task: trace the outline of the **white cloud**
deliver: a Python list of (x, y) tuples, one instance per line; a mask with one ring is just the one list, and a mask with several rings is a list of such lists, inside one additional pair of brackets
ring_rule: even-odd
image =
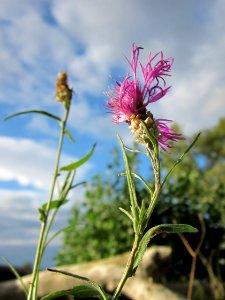
[[(0, 225), (1, 229), (0, 238), (0, 253), (1, 251), (1, 246), (16, 246), (20, 245), (26, 247), (26, 245), (31, 245), (36, 246), (40, 229), (40, 224), (38, 212), (38, 208), (47, 201), (47, 193), (28, 190), (27, 189), (21, 190), (16, 190), (0, 189)], [(61, 207), (55, 220), (50, 236), (54, 232), (66, 226), (66, 222), (68, 218), (71, 206), (74, 200), (78, 201), (82, 201), (83, 197), (84, 189), (80, 187), (74, 190), (69, 197), (71, 201), (64, 206)], [(59, 244), (59, 239), (55, 239), (54, 245)]]
[[(3, 27), (1, 35), (2, 40), (0, 51), (3, 58), (0, 63), (2, 77), (0, 81), (0, 99), (6, 103), (20, 103), (31, 104), (31, 100), (43, 106), (52, 105), (52, 89), (56, 73), (64, 68), (69, 71), (75, 81), (74, 89), (83, 99), (83, 93), (87, 91), (91, 95), (102, 98), (101, 92), (106, 90), (106, 81), (113, 67), (120, 67), (126, 64), (122, 54), (130, 55), (130, 45), (134, 41), (145, 47), (144, 58), (150, 50), (154, 52), (163, 49), (167, 54), (175, 57), (173, 76), (170, 82), (173, 86), (173, 91), (168, 99), (157, 106), (162, 114), (167, 110), (168, 114), (191, 131), (197, 130), (208, 125), (208, 118), (202, 106), (208, 106), (219, 85), (224, 81), (224, 75), (223, 66), (225, 41), (223, 13), (225, 9), (224, 1), (220, 0), (181, 1), (175, 0), (173, 4), (163, 1), (151, 2), (144, 0), (140, 2), (134, 1), (105, 1), (95, 0), (75, 1), (71, 0), (63, 1), (55, 0), (48, 3), (44, 1), (32, 2), (24, 0), (19, 4), (14, 1), (7, 0), (0, 2), (0, 8)], [(221, 115), (221, 110), (225, 109), (220, 100), (216, 100), (221, 104), (215, 104), (213, 109), (214, 113), (212, 126)], [(94, 126), (87, 126), (86, 133), (95, 134)], [(202, 111), (197, 122), (193, 111)], [(92, 106), (91, 102), (85, 102), (84, 106), (90, 111)], [(103, 116), (98, 122), (106, 124)], [(46, 21), (46, 11), (51, 19)]]
[[(9, 180), (13, 180), (17, 181), (21, 185), (26, 186), (30, 185), (36, 188), (46, 190), (49, 188), (52, 176), (55, 160), (56, 154), (56, 150), (51, 148), (47, 145), (44, 145), (32, 140), (27, 139), (13, 138), (8, 137), (0, 136), (0, 180), (8, 181)], [(78, 169), (76, 177), (78, 181), (83, 178), (86, 173), (91, 167), (91, 163), (87, 163)], [(62, 155), (62, 164), (68, 164), (72, 162), (78, 160), (75, 158), (68, 155)]]
[(15, 191), (11, 190), (1, 189), (0, 192), (0, 223), (1, 227), (0, 244), (9, 245), (16, 245), (25, 243), (34, 243), (38, 236), (38, 232), (39, 226), (37, 209), (43, 202), (43, 198), (47, 196), (42, 193), (28, 190), (19, 190)]
[[(221, 98), (214, 101), (214, 115), (209, 123), (209, 117), (204, 108), (211, 106), (212, 95), (217, 93), (217, 85), (225, 81), (224, 69), (221, 63), (224, 59), (224, 53), (225, 41), (223, 12), (225, 8), (224, 2), (220, 1), (185, 1), (175, 1), (173, 5), (164, 1), (153, 2), (145, 1), (138, 2), (130, 0), (128, 6), (126, 2), (116, 1), (78, 1), (75, 6), (73, 1), (69, 0), (65, 3), (58, 0), (54, 2), (53, 11), (55, 17), (61, 26), (82, 43), (85, 50), (80, 57), (75, 57), (71, 69), (80, 75), (81, 81), (78, 81), (78, 89), (98, 92), (105, 81), (107, 69), (101, 66), (108, 66), (108, 70), (113, 66), (124, 65), (122, 53), (129, 53), (130, 44), (134, 41), (144, 46), (146, 51), (145, 58), (149, 49), (155, 52), (162, 48), (167, 54), (175, 57), (173, 76), (170, 83), (174, 86), (170, 96), (155, 107), (151, 106), (153, 110), (159, 109), (159, 113), (180, 123), (184, 128), (186, 133), (192, 133), (209, 125), (214, 125), (217, 119), (222, 116), (225, 108), (225, 103)], [(95, 56), (89, 54), (97, 52)]]

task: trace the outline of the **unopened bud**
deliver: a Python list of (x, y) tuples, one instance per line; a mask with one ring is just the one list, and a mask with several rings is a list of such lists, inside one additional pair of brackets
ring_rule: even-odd
[(56, 92), (55, 96), (57, 100), (58, 101), (65, 104), (69, 103), (72, 97), (72, 93), (73, 93), (72, 89), (69, 88), (68, 83), (68, 77), (66, 72), (60, 72), (57, 77), (56, 86)]

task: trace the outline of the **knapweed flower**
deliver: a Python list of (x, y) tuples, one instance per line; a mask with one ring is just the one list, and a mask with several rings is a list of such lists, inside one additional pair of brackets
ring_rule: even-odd
[[(129, 125), (132, 132), (139, 143), (145, 144), (147, 143), (146, 134), (142, 124), (141, 120), (145, 122), (157, 140), (161, 148), (166, 152), (166, 147), (172, 148), (172, 145), (168, 142), (182, 139), (181, 135), (173, 132), (173, 129), (168, 126), (170, 120), (164, 119), (154, 119), (152, 113), (147, 110), (147, 106), (152, 103), (157, 101), (166, 95), (170, 87), (166, 87), (165, 77), (170, 76), (169, 72), (173, 63), (173, 58), (164, 58), (163, 53), (160, 52), (153, 56), (149, 55), (147, 63), (144, 67), (139, 61), (139, 53), (142, 48), (132, 44), (132, 59), (131, 61), (126, 58), (130, 66), (131, 70), (130, 69), (122, 82), (117, 81), (116, 83), (106, 95), (109, 99), (105, 106), (113, 116), (113, 121), (117, 124), (123, 122), (127, 122)], [(142, 83), (137, 76), (137, 69), (139, 63), (142, 78)]]
[(57, 77), (56, 86), (56, 92), (55, 97), (56, 95), (56, 100), (66, 105), (71, 100), (73, 91), (72, 90), (68, 85), (68, 77), (66, 72), (60, 72)]

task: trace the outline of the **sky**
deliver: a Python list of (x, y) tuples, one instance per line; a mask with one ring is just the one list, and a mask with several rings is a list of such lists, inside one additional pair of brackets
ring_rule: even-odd
[[(26, 115), (4, 122), (3, 118), (12, 113), (32, 109), (42, 109), (62, 117), (63, 109), (54, 97), (55, 90), (54, 85), (58, 73), (62, 71), (68, 72), (70, 85), (75, 91), (68, 126), (75, 138), (75, 145), (66, 139), (62, 160), (62, 165), (77, 160), (89, 152), (93, 144), (98, 143), (94, 154), (89, 162), (77, 171), (76, 181), (90, 180), (93, 175), (104, 171), (105, 165), (110, 162), (110, 151), (118, 144), (116, 136), (117, 131), (126, 143), (132, 143), (132, 137), (126, 125), (116, 125), (112, 123), (111, 115), (106, 113), (104, 105), (106, 98), (104, 94), (112, 84), (111, 77), (121, 79), (126, 74), (128, 66), (124, 56), (130, 57), (132, 42), (143, 47), (141, 59), (145, 62), (149, 53), (155, 53), (162, 50), (166, 57), (172, 56), (175, 60), (169, 82), (172, 87), (168, 94), (160, 101), (151, 105), (151, 110), (156, 118), (172, 119), (180, 125), (187, 136), (215, 125), (221, 117), (225, 117), (225, 53), (225, 2), (221, 0), (156, 0), (110, 0), (38, 0), (0, 0), (0, 183), (0, 254), (16, 265), (33, 261), (39, 230), (37, 208), (46, 201), (51, 180), (56, 152), (59, 128), (53, 120), (39, 115)], [(78, 189), (72, 196), (68, 207), (63, 209), (56, 223), (55, 230), (65, 225), (72, 203), (82, 200), (82, 190)], [(43, 267), (52, 265), (60, 240), (56, 240), (50, 247), (43, 261)]]

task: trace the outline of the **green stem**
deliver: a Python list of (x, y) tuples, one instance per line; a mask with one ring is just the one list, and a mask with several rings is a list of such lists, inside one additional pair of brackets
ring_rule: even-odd
[(56, 207), (51, 215), (50, 219), (46, 227), (46, 228), (43, 240), (43, 244), (42, 255), (43, 255), (46, 248), (46, 244), (47, 238), (53, 222), (56, 215), (58, 211), (58, 207), (57, 209)]
[[(139, 230), (137, 233), (135, 230), (135, 238), (134, 243), (125, 268), (124, 272), (122, 276), (115, 292), (112, 298), (112, 300), (117, 300), (121, 293), (122, 289), (126, 282), (129, 277), (133, 276), (134, 272), (133, 267), (135, 258), (139, 250), (139, 245), (142, 239), (144, 232), (145, 227), (146, 228), (147, 224), (156, 204), (158, 199), (159, 194), (161, 189), (160, 180), (160, 162), (159, 157), (158, 144), (154, 150), (155, 151), (151, 151), (146, 145), (148, 155), (151, 161), (154, 173), (155, 185), (154, 189), (154, 193), (152, 194), (149, 206), (146, 212), (145, 216), (146, 217), (141, 220), (140, 216), (134, 215), (134, 222), (140, 223), (139, 226)], [(131, 196), (131, 203), (133, 206), (132, 199), (133, 199)], [(130, 192), (132, 196), (132, 189)], [(128, 184), (129, 186), (129, 181)]]
[(127, 264), (124, 271), (119, 283), (115, 292), (112, 298), (112, 300), (117, 300), (128, 278), (132, 276), (133, 274), (133, 266), (134, 260), (136, 256), (141, 238), (136, 236), (134, 242), (131, 252), (128, 259)]
[(37, 295), (39, 271), (43, 254), (44, 244), (46, 240), (46, 236), (45, 235), (48, 222), (48, 218), (52, 200), (53, 198), (56, 182), (57, 178), (59, 174), (59, 165), (62, 148), (65, 128), (69, 113), (69, 107), (65, 109), (65, 113), (64, 118), (61, 125), (61, 130), (59, 139), (58, 150), (57, 154), (55, 168), (52, 183), (48, 199), (47, 205), (46, 207), (44, 220), (42, 221), (40, 233), (39, 238), (34, 265), (33, 269), (32, 278), (30, 289), (28, 295), (27, 300), (37, 300)]
[(154, 192), (151, 198), (149, 206), (146, 213), (146, 221), (148, 222), (149, 219), (157, 203), (158, 197), (161, 190), (160, 170), (160, 163), (158, 151), (153, 156), (151, 152), (147, 149), (150, 160), (151, 160), (154, 173), (154, 179), (155, 183)]

